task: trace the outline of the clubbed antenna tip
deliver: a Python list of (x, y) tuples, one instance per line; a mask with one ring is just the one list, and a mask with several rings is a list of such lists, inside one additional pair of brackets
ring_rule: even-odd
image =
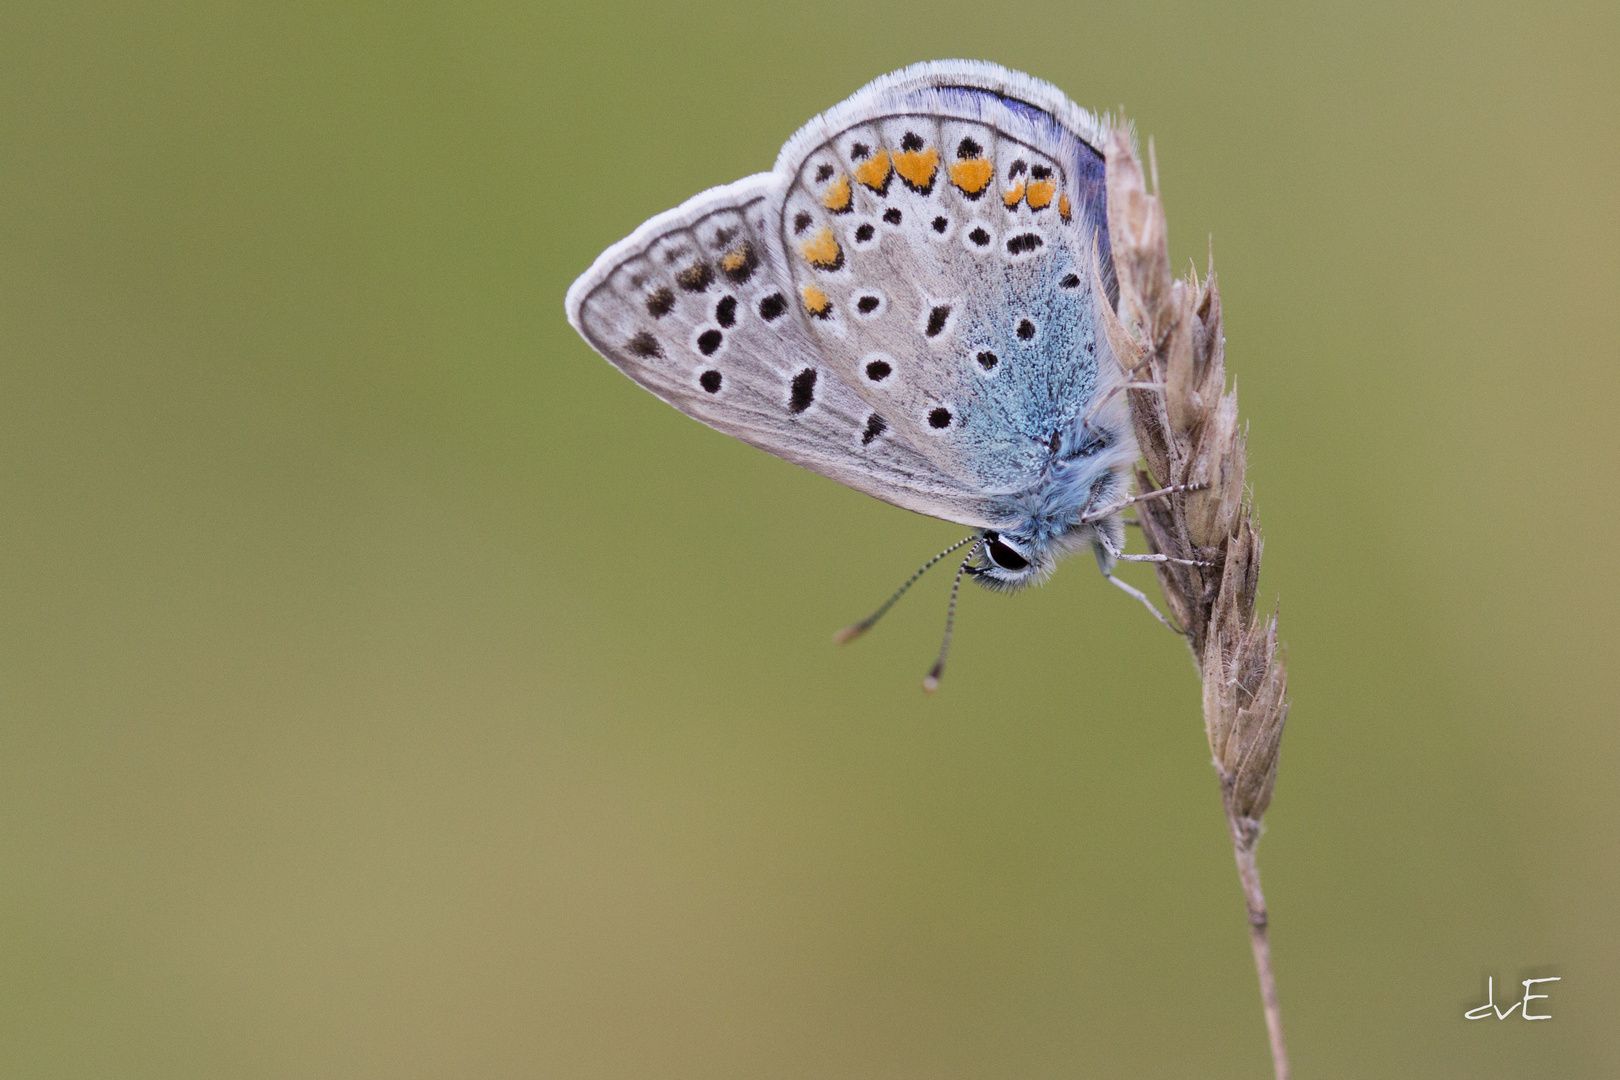
[(946, 625), (940, 651), (935, 663), (923, 681), (924, 692), (931, 693), (937, 690), (944, 669), (954, 630), (954, 620), (961, 581), (969, 566), (984, 545), (985, 539), (980, 535), (959, 567), (954, 579), (948, 606)]

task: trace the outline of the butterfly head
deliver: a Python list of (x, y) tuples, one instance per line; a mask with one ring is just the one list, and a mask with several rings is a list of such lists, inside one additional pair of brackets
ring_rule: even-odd
[(1041, 483), (1007, 508), (1015, 521), (1006, 527), (984, 530), (967, 571), (980, 585), (998, 591), (1014, 591), (1045, 580), (1063, 557), (1087, 546), (1102, 551), (1109, 545), (1099, 543), (1098, 531), (1105, 531), (1115, 550), (1123, 546), (1123, 525), (1117, 513), (1111, 513), (1128, 491), (1128, 470), (1136, 455), (1135, 443), (1121, 417), (1108, 417), (1115, 423), (1099, 427), (1083, 424), (1065, 439), (1061, 434), (1051, 436), (1051, 460)]
[(996, 591), (1011, 592), (1046, 581), (1063, 557), (1083, 547), (1097, 547), (1097, 530), (1107, 530), (1118, 548), (1122, 541), (1123, 525), (1116, 515), (1094, 521), (1078, 523), (1058, 534), (1027, 526), (1005, 530), (988, 530), (982, 533), (975, 556), (965, 571), (982, 586)]
[(1012, 531), (989, 530), (984, 533), (974, 561), (967, 568), (968, 574), (985, 587), (1005, 591), (1013, 591), (1044, 579), (1052, 571), (1055, 561), (1048, 555), (1047, 546), (1031, 535), (1020, 535)]

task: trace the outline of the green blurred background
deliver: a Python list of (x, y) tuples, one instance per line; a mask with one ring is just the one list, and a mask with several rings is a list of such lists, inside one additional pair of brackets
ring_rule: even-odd
[[(3, 5), (0, 24), (0, 1075), (23, 1077), (1256, 1077), (1270, 1074), (1243, 915), (1186, 650), (1077, 558), (1046, 588), (1016, 597), (966, 594), (951, 673), (934, 699), (918, 690), (941, 628), (946, 580), (928, 581), (870, 638), (840, 651), (829, 637), (962, 530), (884, 506), (711, 432), (643, 393), (589, 351), (563, 321), (563, 291), (603, 247), (697, 190), (766, 168), (797, 125), (883, 72), (926, 57), (983, 56), (1051, 80), (1091, 108), (1123, 107), (1155, 141), (1176, 258), (1200, 260), (1213, 234), (1267, 546), (1263, 587), (1281, 596), (1295, 701), (1262, 856), (1287, 1030), (1299, 1077), (1606, 1077), (1620, 1072), (1620, 678), (1616, 411), (1620, 411), (1620, 10), (1613, 4), (864, 4), (653, 6), (551, 4)], [(1462, 1011), (1549, 972), (1552, 1022), (1463, 1021)]]

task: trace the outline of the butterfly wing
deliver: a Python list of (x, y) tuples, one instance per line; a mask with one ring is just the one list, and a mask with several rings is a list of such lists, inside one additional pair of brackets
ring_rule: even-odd
[(567, 293), (568, 319), (589, 344), (633, 380), (693, 418), (789, 461), (904, 508), (977, 527), (994, 527), (989, 500), (939, 468), (901, 437), (831, 370), (821, 344), (815, 339), (777, 239), (781, 184), (776, 174), (761, 174), (705, 193), (653, 219), (604, 253)]
[(1038, 485), (1059, 444), (1075, 439), (1077, 424), (1103, 384), (1118, 375), (1094, 308), (1113, 299), (1092, 295), (1091, 251), (1097, 244), (1107, 282), (1113, 277), (1107, 250), (1102, 124), (1048, 85), (988, 64), (958, 61), (918, 65), (878, 81), (808, 125), (784, 149), (775, 170), (788, 180), (782, 210), (783, 244), (797, 290), (826, 300), (826, 315), (808, 324), (844, 380), (923, 455), (979, 492), (1012, 499)]
[(932, 516), (980, 527), (1003, 527), (1018, 516), (1018, 497), (1038, 484), (1058, 440), (1094, 398), (1109, 359), (1094, 317), (1089, 256), (1095, 239), (1108, 269), (1099, 124), (1051, 87), (992, 65), (958, 61), (917, 66), (877, 81), (809, 124), (785, 146), (774, 170), (712, 191), (652, 220), (606, 252), (568, 292), (568, 318), (590, 344), (633, 379), (698, 420), (863, 492)]

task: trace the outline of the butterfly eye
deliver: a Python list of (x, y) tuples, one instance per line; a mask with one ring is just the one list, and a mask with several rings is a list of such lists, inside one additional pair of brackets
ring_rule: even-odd
[(991, 561), (999, 567), (1006, 570), (1015, 571), (1026, 569), (1029, 565), (1028, 560), (1011, 547), (999, 539), (990, 542), (987, 549)]

